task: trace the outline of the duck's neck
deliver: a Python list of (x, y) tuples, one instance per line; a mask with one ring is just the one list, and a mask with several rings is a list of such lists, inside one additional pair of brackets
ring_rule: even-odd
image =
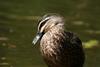
[(50, 32), (54, 33), (52, 32), (57, 33), (59, 34), (59, 33), (64, 31), (64, 25), (59, 25), (61, 24), (57, 25), (51, 28), (50, 31)]

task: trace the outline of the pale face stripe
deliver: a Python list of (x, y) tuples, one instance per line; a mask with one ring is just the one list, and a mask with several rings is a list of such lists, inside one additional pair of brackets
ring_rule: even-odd
[(39, 23), (38, 28), (38, 32), (44, 24), (51, 18), (49, 17), (46, 18)]

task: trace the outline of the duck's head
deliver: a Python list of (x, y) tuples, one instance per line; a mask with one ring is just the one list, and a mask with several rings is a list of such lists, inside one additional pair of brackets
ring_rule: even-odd
[(58, 25), (63, 26), (64, 26), (64, 22), (63, 17), (59, 15), (54, 13), (49, 13), (51, 14), (47, 14), (42, 17), (39, 21), (38, 26), (38, 32), (32, 43), (35, 45), (38, 41), (39, 40), (43, 37), (42, 36), (52, 28)]

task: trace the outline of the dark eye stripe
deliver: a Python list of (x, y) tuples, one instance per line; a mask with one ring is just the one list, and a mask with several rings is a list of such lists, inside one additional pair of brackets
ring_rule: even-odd
[(39, 29), (40, 31), (41, 27), (50, 19), (47, 19), (41, 23), (39, 27)]
[[(40, 22), (44, 19), (52, 15), (47, 14), (45, 15), (41, 18), (38, 20), (38, 26)], [(45, 21), (46, 21), (46, 20), (45, 19)]]

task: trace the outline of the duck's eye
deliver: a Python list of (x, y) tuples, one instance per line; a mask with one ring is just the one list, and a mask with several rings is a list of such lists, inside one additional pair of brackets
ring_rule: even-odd
[(39, 28), (40, 31), (41, 27), (50, 19), (46, 19), (46, 20), (42, 22), (40, 21), (41, 22)]

